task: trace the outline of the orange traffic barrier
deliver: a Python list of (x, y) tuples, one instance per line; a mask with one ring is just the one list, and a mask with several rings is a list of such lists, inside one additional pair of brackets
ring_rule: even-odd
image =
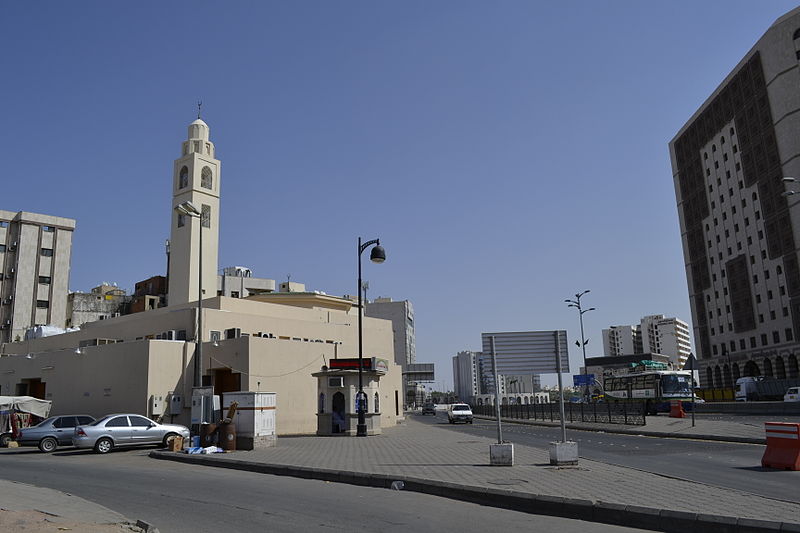
[(682, 418), (686, 417), (686, 413), (683, 409), (682, 402), (679, 400), (671, 400), (670, 405), (670, 412), (669, 417)]
[(800, 424), (796, 423), (770, 422), (766, 422), (765, 426), (767, 446), (761, 461), (763, 467), (784, 469), (796, 471), (800, 470)]

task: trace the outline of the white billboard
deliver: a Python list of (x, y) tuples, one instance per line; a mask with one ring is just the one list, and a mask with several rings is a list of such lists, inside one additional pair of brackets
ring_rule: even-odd
[(560, 372), (569, 372), (569, 360), (566, 330), (561, 330), (547, 331), (508, 332), (482, 333), (482, 349), (484, 354), (490, 355), (492, 351), (491, 339), (494, 338), (494, 352), (496, 359), (497, 373), (503, 375), (515, 375), (555, 373), (559, 371), (556, 359), (557, 346), (560, 354), (561, 365)]

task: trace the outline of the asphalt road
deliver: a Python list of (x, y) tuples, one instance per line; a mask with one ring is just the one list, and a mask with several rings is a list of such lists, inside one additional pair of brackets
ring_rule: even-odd
[(488, 507), (417, 493), (292, 478), (154, 460), (146, 457), (151, 448), (115, 451), (107, 455), (97, 455), (89, 451), (66, 449), (50, 454), (42, 454), (31, 448), (0, 450), (0, 477), (67, 492), (100, 504), (133, 519), (146, 520), (164, 533), (231, 532), (269, 531), (277, 532), (314, 531), (318, 530), (395, 532), (422, 531), (525, 531), (575, 533), (622, 533), (642, 530), (584, 522), (577, 520), (533, 515)]
[[(730, 488), (775, 499), (800, 503), (800, 472), (780, 471), (761, 468), (760, 463), (765, 447), (756, 445), (625, 435), (567, 429), (568, 439), (578, 442), (579, 455), (583, 458), (720, 487)], [(509, 442), (548, 449), (549, 443), (561, 439), (561, 428), (503, 423), (503, 439)], [(416, 415), (416, 419), (450, 427), (454, 430), (496, 439), (496, 422), (484, 419), (475, 419), (472, 425), (449, 425), (445, 414), (438, 412), (436, 417)]]

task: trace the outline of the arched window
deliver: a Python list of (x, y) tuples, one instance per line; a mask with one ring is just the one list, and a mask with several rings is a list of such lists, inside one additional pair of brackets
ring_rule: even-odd
[(760, 369), (757, 364), (753, 361), (749, 361), (745, 364), (744, 373), (745, 377), (755, 377), (761, 375)]
[(723, 387), (722, 378), (722, 372), (719, 366), (715, 366), (714, 372), (715, 384), (714, 382), (715, 387), (719, 388)]
[(798, 363), (797, 358), (794, 354), (790, 354), (788, 358), (788, 374), (787, 372), (789, 378), (798, 378)]
[(733, 366), (733, 383), (735, 384), (736, 380), (737, 380), (741, 377), (740, 370), (738, 363), (734, 363)]
[(764, 361), (764, 371), (763, 375), (767, 377), (773, 377), (773, 371), (772, 364), (770, 360), (770, 359), (765, 358)]
[(706, 370), (707, 387), (712, 388), (714, 387), (713, 376), (713, 371), (711, 367), (707, 367)]
[(781, 379), (786, 379), (786, 370), (784, 361), (782, 356), (776, 357), (776, 367), (775, 371), (776, 375), (776, 378)]
[(374, 395), (374, 413), (379, 413), (379, 394), (376, 392)]
[(800, 39), (800, 29), (799, 29), (795, 31), (793, 35), (793, 40), (795, 40)]
[(212, 177), (212, 173), (209, 167), (203, 167), (201, 174), (201, 187), (208, 189), (212, 189), (213, 187), (212, 185), (213, 181)]
[(185, 166), (183, 166), (180, 171), (179, 176), (179, 189), (187, 188), (189, 179), (188, 168)]

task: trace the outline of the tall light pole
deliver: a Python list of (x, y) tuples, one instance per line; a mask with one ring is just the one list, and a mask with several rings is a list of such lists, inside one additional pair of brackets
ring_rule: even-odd
[[(597, 309), (593, 307), (584, 310), (581, 305), (581, 297), (590, 292), (588, 289), (580, 293), (575, 294), (575, 300), (566, 299), (565, 301), (568, 305), (568, 307), (573, 307), (577, 309), (579, 313), (579, 317), (581, 334), (581, 340), (576, 342), (582, 349), (583, 354), (584, 376), (587, 376), (588, 372), (586, 361), (586, 355), (585, 346), (589, 340), (585, 338), (583, 322), (583, 314)], [(588, 382), (586, 382), (585, 399), (588, 403), (589, 397), (589, 387)], [(588, 376), (583, 379), (588, 381)]]
[(362, 280), (361, 256), (364, 251), (371, 246), (376, 245), (371, 249), (370, 259), (374, 262), (379, 264), (384, 262), (386, 258), (384, 247), (380, 246), (379, 239), (371, 240), (362, 244), (362, 240), (359, 236), (358, 241), (358, 340), (358, 356), (359, 360), (358, 373), (358, 390), (356, 403), (358, 419), (357, 424), (357, 436), (367, 436), (367, 429), (365, 417), (365, 394), (363, 390), (363, 333)]
[(194, 387), (202, 387), (202, 302), (203, 296), (202, 279), (202, 229), (203, 225), (202, 212), (195, 207), (191, 202), (187, 201), (176, 206), (174, 210), (183, 215), (198, 219), (199, 227), (198, 234), (199, 238), (198, 259), (198, 290), (197, 313), (198, 328), (195, 340), (196, 342), (196, 355), (194, 367)]

